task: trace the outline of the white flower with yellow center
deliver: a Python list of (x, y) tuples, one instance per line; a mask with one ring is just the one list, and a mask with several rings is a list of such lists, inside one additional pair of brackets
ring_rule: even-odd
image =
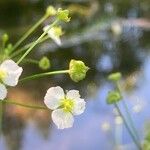
[(20, 68), (13, 60), (5, 60), (0, 66), (0, 100), (2, 100), (6, 98), (7, 94), (7, 90), (5, 86), (5, 85), (10, 86), (16, 86), (18, 82), (20, 76), (23, 70), (21, 66)]
[(56, 26), (49, 29), (49, 30), (47, 29), (51, 26), (48, 25), (44, 27), (43, 30), (44, 31), (48, 30), (48, 35), (53, 41), (54, 39), (54, 42), (60, 46), (61, 45), (61, 41), (60, 36), (63, 34), (62, 29), (60, 26)]
[(59, 129), (69, 128), (73, 126), (73, 124), (74, 120), (73, 115), (79, 115), (83, 113), (85, 109), (85, 103), (84, 99), (81, 99), (80, 96), (79, 91), (75, 90), (66, 91), (68, 92), (65, 94), (62, 88), (58, 86), (57, 87), (53, 87), (49, 88), (45, 96), (44, 101), (46, 105), (49, 109), (53, 110), (52, 115), (52, 119), (55, 124), (56, 124)]

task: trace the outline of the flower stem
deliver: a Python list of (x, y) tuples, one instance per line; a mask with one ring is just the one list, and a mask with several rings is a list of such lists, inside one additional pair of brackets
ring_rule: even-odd
[(43, 22), (48, 18), (48, 15), (44, 15), (39, 21), (26, 32), (19, 40), (13, 47), (12, 52), (17, 48), (18, 48), (23, 41), (32, 33), (33, 33), (34, 30)]
[[(135, 127), (131, 116), (129, 112), (129, 110), (125, 101), (123, 100), (122, 99), (122, 103), (126, 113), (127, 117), (128, 120), (133, 132), (134, 132), (135, 135), (138, 140), (139, 140), (138, 132), (137, 131)], [(117, 84), (117, 88), (120, 94), (121, 94), (121, 92), (118, 82)]]
[(51, 28), (57, 24), (59, 20), (57, 18), (49, 27), (46, 31), (44, 31), (42, 35), (34, 42), (31, 46), (23, 55), (18, 61), (17, 64), (19, 64), (31, 51), (41, 40), (47, 33)]
[(51, 75), (60, 74), (70, 73), (69, 72), (69, 70), (61, 70), (59, 71), (55, 71), (43, 73), (33, 75), (25, 77), (25, 78), (19, 80), (19, 82), (23, 82), (29, 80), (31, 80), (43, 77)]
[(127, 122), (126, 121), (126, 120), (119, 107), (116, 102), (114, 105), (117, 110), (119, 114), (122, 118), (124, 122), (125, 126), (129, 133), (133, 141), (139, 150), (142, 150), (140, 143), (139, 143), (132, 132), (132, 131), (129, 126)]
[[(15, 51), (15, 52), (11, 54), (10, 58), (16, 57), (17, 56), (23, 52), (31, 46), (34, 42), (30, 42), (32, 43), (29, 43), (24, 46), (17, 51)], [(42, 40), (41, 38), (41, 41), (38, 42), (41, 43), (45, 41), (49, 38), (49, 36), (45, 36)]]
[(0, 103), (0, 136), (2, 131), (3, 118), (3, 104), (1, 100)]
[(20, 106), (28, 108), (41, 109), (49, 110), (46, 108), (48, 107), (40, 106), (28, 105), (21, 103), (16, 102), (9, 100), (4, 100), (3, 102), (7, 104), (17, 105)]
[(30, 63), (38, 65), (39, 63), (39, 61), (34, 59), (24, 59), (23, 63)]

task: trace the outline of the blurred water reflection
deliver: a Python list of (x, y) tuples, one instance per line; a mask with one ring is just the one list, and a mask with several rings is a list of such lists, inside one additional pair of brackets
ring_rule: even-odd
[[(52, 62), (52, 70), (67, 68), (70, 59), (81, 59), (91, 68), (86, 79), (78, 83), (72, 82), (69, 77), (64, 75), (46, 78), (21, 85), (14, 89), (10, 89), (9, 98), (26, 103), (33, 103), (36, 105), (43, 105), (43, 97), (46, 90), (51, 86), (59, 85), (67, 89), (75, 88), (80, 90), (82, 97), (86, 97), (87, 105), (85, 113), (75, 119), (75, 123), (73, 128), (61, 131), (56, 129), (51, 120), (49, 111), (35, 110), (8, 105), (4, 107), (2, 134), (0, 138), (0, 150), (51, 150), (55, 149), (62, 150), (95, 150), (102, 149), (109, 150), (116, 149), (115, 144), (119, 144), (121, 150), (123, 144), (125, 149), (132, 150), (136, 149), (133, 144), (125, 128), (122, 124), (116, 124), (115, 121), (116, 114), (114, 114), (113, 107), (106, 105), (105, 101), (107, 93), (113, 86), (107, 82), (106, 76), (113, 71), (121, 71), (124, 75), (121, 85), (124, 90), (125, 99), (133, 116), (134, 121), (140, 135), (141, 140), (143, 139), (144, 123), (150, 121), (149, 101), (150, 93), (149, 91), (150, 87), (150, 52), (149, 54), (150, 47), (149, 42), (150, 23), (148, 19), (150, 3), (146, 0), (138, 1), (122, 1), (116, 0), (110, 1), (90, 0), (70, 1), (72, 0), (54, 1), (43, 0), (45, 1), (31, 0), (30, 1), (22, 0), (8, 1), (0, 0), (0, 35), (5, 31), (9, 32), (12, 38), (12, 42), (19, 36), (34, 22), (42, 15), (45, 7), (49, 4), (61, 5), (70, 8), (73, 16), (71, 23), (64, 27), (66, 33), (62, 39), (63, 43), (62, 47), (58, 47), (53, 43), (50, 40), (36, 49), (36, 58), (40, 58), (43, 55), (48, 55)], [(38, 67), (25, 65), (26, 70), (25, 74), (29, 74), (42, 71)], [(110, 123), (110, 129), (105, 131), (103, 123)], [(87, 15), (87, 11), (91, 12)]]

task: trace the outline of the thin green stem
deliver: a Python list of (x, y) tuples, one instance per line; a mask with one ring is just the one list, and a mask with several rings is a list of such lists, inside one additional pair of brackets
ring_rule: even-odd
[(132, 132), (132, 131), (129, 126), (127, 122), (126, 121), (126, 120), (119, 107), (116, 102), (114, 105), (117, 110), (119, 114), (122, 118), (126, 128), (128, 131), (133, 141), (139, 150), (142, 150), (140, 143), (139, 143)]
[(31, 46), (23, 55), (18, 61), (17, 64), (19, 64), (31, 51), (41, 40), (47, 33), (50, 29), (58, 23), (58, 19), (56, 19), (49, 27), (46, 31), (44, 31), (42, 35), (34, 42)]
[[(129, 112), (129, 110), (125, 101), (123, 100), (121, 101), (126, 113), (127, 117), (127, 118), (132, 129), (137, 139), (140, 140), (138, 133), (135, 127), (131, 116)], [(118, 83), (115, 84), (117, 84), (117, 88), (120, 94), (123, 93), (121, 91)]]
[(69, 70), (61, 70), (59, 71), (55, 71), (43, 73), (32, 75), (19, 80), (19, 82), (22, 82), (30, 80), (36, 79), (47, 76), (52, 75), (60, 74), (64, 74), (69, 73)]
[(30, 63), (38, 65), (39, 63), (39, 61), (38, 60), (30, 59), (24, 59), (24, 61), (22, 62), (26, 63)]
[(16, 105), (28, 108), (30, 108), (34, 109), (32, 108), (37, 109), (43, 109), (48, 110), (48, 108), (43, 106), (39, 106), (29, 105), (21, 103), (19, 103), (14, 101), (8, 100), (3, 101), (4, 103), (9, 104)]
[(48, 17), (48, 15), (44, 15), (39, 21), (26, 32), (19, 40), (13, 47), (12, 52), (17, 48), (18, 48), (23, 41), (32, 33), (34, 32), (37, 27), (39, 27), (40, 24), (45, 21)]
[[(10, 58), (13, 58), (17, 56), (29, 48), (34, 42), (33, 42), (26, 44), (26, 45), (19, 49), (17, 50), (19, 51), (15, 51), (15, 52), (11, 54)], [(49, 36), (45, 36), (41, 41), (38, 42), (41, 43), (47, 40), (48, 38), (49, 40)]]
[(0, 103), (0, 135), (2, 131), (3, 119), (3, 104), (1, 100)]

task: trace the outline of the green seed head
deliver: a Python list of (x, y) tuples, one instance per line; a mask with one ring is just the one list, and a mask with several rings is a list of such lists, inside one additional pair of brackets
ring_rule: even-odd
[(62, 10), (60, 7), (57, 12), (57, 15), (58, 19), (63, 20), (61, 21), (69, 22), (71, 18), (70, 16), (69, 18), (69, 10)]
[(86, 74), (89, 69), (89, 67), (88, 67), (84, 64), (85, 63), (79, 60), (71, 60), (69, 66), (69, 74), (72, 80), (76, 82), (77, 82), (84, 79), (86, 76)]

